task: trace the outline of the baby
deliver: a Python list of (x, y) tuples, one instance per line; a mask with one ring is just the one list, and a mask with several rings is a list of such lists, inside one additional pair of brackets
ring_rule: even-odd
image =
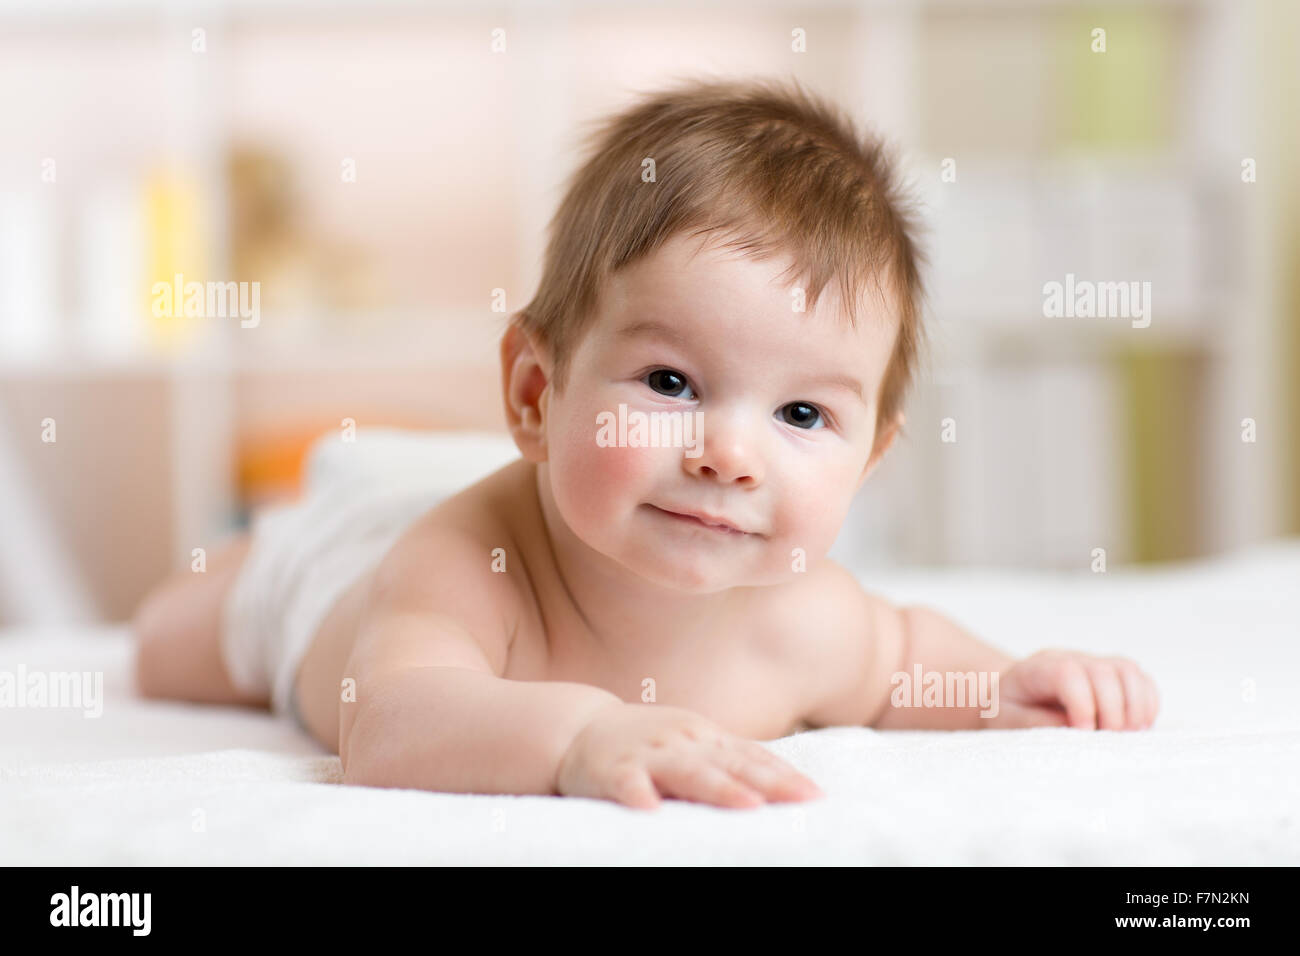
[[(880, 144), (859, 135), (839, 112), (795, 85), (708, 80), (647, 97), (601, 126), (554, 219), (536, 298), (512, 317), (499, 346), (507, 424), (522, 457), (453, 496), (432, 504), (414, 493), (385, 498), (383, 521), (369, 515), (369, 497), (347, 489), (309, 493), (213, 557), (205, 575), (182, 574), (147, 597), (136, 616), (139, 684), (143, 694), (291, 709), (314, 736), (340, 755), (347, 783), (453, 792), (577, 795), (653, 809), (666, 797), (736, 808), (820, 797), (818, 786), (756, 742), (816, 726), (960, 729), (1054, 726), (1110, 730), (1149, 728), (1158, 709), (1155, 685), (1131, 660), (1048, 649), (1016, 661), (925, 606), (894, 607), (826, 557), (855, 495), (895, 440), (922, 336), (916, 233)], [(947, 698), (927, 681), (928, 706), (914, 707), (899, 679), (930, 672), (991, 679), (997, 706)], [(312, 544), (303, 552), (349, 570), (312, 581), (314, 566), (279, 584), (272, 521)], [(354, 536), (319, 531), (350, 507), (366, 514)], [(292, 625), (276, 610), (298, 600), (316, 603)]]

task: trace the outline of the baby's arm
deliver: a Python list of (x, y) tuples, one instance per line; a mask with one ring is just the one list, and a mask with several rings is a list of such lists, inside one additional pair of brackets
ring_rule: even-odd
[[(346, 783), (467, 793), (554, 794), (558, 767), (570, 744), (597, 711), (620, 700), (612, 694), (589, 685), (557, 682), (539, 683), (512, 681), (494, 675), (470, 635), (452, 620), (431, 618), (405, 622), (380, 618), (370, 652), (355, 660), (359, 695), (356, 704), (345, 704), (341, 720), (341, 755)], [(398, 663), (400, 651), (418, 643), (421, 653)]]
[(340, 707), (340, 752), (346, 783), (455, 792), (552, 794), (558, 766), (570, 743), (597, 710), (621, 700), (596, 686), (564, 682), (532, 683), (503, 679), (510, 642), (513, 600), (506, 582), (476, 570), (476, 560), (486, 568), (488, 558), (477, 542), (457, 540), (453, 535), (427, 535), (401, 540), (377, 570), (357, 641), (342, 677), (355, 680), (355, 702), (344, 700)]
[(914, 681), (918, 664), (922, 674), (929, 672), (982, 672), (1001, 675), (1015, 663), (1014, 658), (981, 642), (945, 617), (928, 608), (916, 606), (897, 607), (873, 595), (867, 597), (877, 610), (873, 617), (878, 622), (877, 639), (887, 642), (889, 649), (888, 659), (898, 662), (895, 671), (884, 676), (884, 685), (877, 685), (876, 692), (884, 696), (883, 707), (872, 726), (882, 729), (976, 729), (989, 726), (989, 718), (980, 718), (978, 707), (899, 707), (893, 705), (894, 691), (901, 684), (893, 680), (895, 674), (904, 674), (909, 681)]
[(1095, 656), (1073, 651), (1043, 650), (1020, 661), (980, 641), (940, 613), (925, 607), (895, 608), (873, 596), (867, 598), (876, 605), (876, 619), (887, 623), (878, 630), (878, 639), (889, 642), (890, 657), (899, 662), (895, 672), (915, 684), (916, 674), (939, 673), (947, 685), (949, 674), (974, 674), (977, 686), (982, 675), (993, 694), (993, 706), (986, 708), (977, 703), (960, 706), (894, 706), (895, 692), (902, 680), (877, 688), (887, 699), (872, 726), (883, 729), (978, 729), (1044, 726), (1067, 726), (1084, 729), (1137, 729), (1151, 726), (1159, 705), (1154, 682), (1128, 658)]

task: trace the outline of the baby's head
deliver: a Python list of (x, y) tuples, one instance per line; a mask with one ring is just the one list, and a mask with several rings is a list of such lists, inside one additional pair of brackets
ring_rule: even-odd
[[(712, 81), (688, 84), (648, 98), (604, 122), (592, 135), (591, 156), (576, 173), (552, 222), (541, 285), (533, 300), (512, 318), (501, 347), (508, 423), (525, 458), (539, 463), (556, 511), (581, 542), (651, 581), (695, 593), (781, 582), (829, 551), (856, 492), (892, 443), (903, 422), (902, 408), (921, 346), (921, 285), (915, 228), (880, 143), (860, 136), (839, 112), (797, 87), (761, 82)], [(723, 519), (744, 533), (721, 531), (679, 516), (687, 512)]]

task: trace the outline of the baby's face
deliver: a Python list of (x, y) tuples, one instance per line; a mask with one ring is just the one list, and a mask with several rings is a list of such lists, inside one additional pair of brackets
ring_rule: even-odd
[[(791, 290), (775, 281), (789, 260), (758, 262), (681, 235), (613, 277), (600, 303), (600, 314), (575, 351), (564, 391), (549, 396), (546, 417), (548, 478), (557, 509), (578, 539), (647, 579), (694, 594), (791, 580), (800, 548), (808, 566), (831, 547), (865, 472), (874, 437), (877, 397), (898, 327), (897, 315), (874, 294), (859, 308), (856, 330), (842, 317), (833, 281), (813, 310), (795, 312)], [(682, 426), (678, 447), (636, 446), (635, 420), (654, 413), (676, 412)], [(723, 531), (679, 515), (692, 511), (726, 521), (740, 531)], [(647, 427), (642, 436), (676, 440), (678, 433)], [(620, 405), (625, 406), (626, 443), (619, 445)]]

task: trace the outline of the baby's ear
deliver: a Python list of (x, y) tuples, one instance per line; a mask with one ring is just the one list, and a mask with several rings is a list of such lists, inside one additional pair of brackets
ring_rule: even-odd
[(510, 323), (503, 335), (500, 347), (503, 393), (507, 426), (525, 459), (534, 462), (546, 461), (545, 415), (550, 366), (544, 351), (515, 317)]
[(885, 427), (875, 436), (874, 447), (857, 486), (860, 488), (867, 478), (876, 467), (894, 442), (905, 421), (905, 414), (900, 411), (892, 422)]

